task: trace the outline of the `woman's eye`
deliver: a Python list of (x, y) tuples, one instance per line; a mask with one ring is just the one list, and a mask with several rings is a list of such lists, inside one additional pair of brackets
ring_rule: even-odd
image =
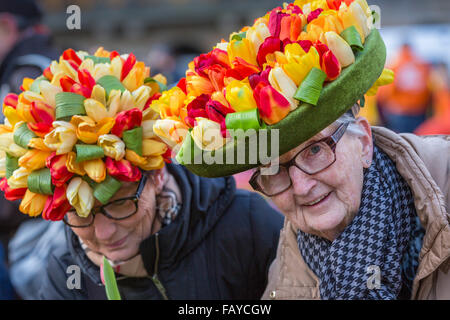
[(313, 156), (314, 155), (320, 152), (321, 151), (321, 147), (318, 145), (314, 145), (310, 148), (310, 152)]

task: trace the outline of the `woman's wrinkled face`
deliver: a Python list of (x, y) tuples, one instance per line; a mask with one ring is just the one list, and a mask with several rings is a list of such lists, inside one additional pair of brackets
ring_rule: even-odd
[[(110, 219), (102, 214), (96, 214), (94, 222), (90, 227), (84, 228), (71, 228), (74, 232), (90, 249), (103, 255), (113, 261), (123, 261), (134, 257), (139, 251), (139, 246), (142, 241), (151, 235), (152, 227), (155, 214), (155, 187), (152, 179), (148, 178), (138, 203), (138, 211), (130, 217), (119, 221)], [(123, 182), (121, 188), (110, 201), (128, 197), (132, 197), (136, 194), (139, 183), (127, 183)], [(102, 205), (97, 201), (96, 206)]]
[[(369, 167), (372, 157), (372, 139), (369, 125), (365, 119), (360, 118), (357, 125), (361, 125), (363, 131), (368, 133), (366, 137), (359, 137), (346, 133), (336, 145), (336, 162), (328, 168), (314, 175), (309, 175), (294, 166), (290, 167), (289, 172), (292, 182), (292, 186), (280, 195), (272, 197), (273, 201), (294, 226), (304, 232), (317, 235), (333, 241), (353, 219), (359, 209), (363, 183), (363, 167)], [(330, 126), (308, 141), (280, 157), (280, 163), (284, 163), (290, 160), (304, 147), (325, 137), (332, 135), (337, 127)]]

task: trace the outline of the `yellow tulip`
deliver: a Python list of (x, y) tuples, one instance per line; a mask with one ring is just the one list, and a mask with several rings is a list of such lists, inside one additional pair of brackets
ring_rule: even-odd
[(84, 107), (87, 115), (96, 122), (98, 122), (103, 119), (108, 117), (108, 112), (106, 108), (102, 103), (95, 99), (89, 98), (91, 99), (88, 99), (84, 100)]
[(122, 92), (119, 90), (111, 90), (108, 100), (107, 104), (108, 106), (108, 116), (114, 118), (116, 114), (120, 112), (121, 102), (121, 96)]
[(13, 126), (15, 126), (15, 124), (21, 121), (22, 121), (26, 120), (24, 119), (18, 114), (17, 110), (10, 106), (3, 105), (3, 113), (6, 119), (8, 119), (9, 123)]
[(152, 101), (150, 107), (155, 111), (159, 113), (162, 119), (174, 116), (179, 117), (183, 115), (183, 109), (185, 109), (185, 102), (186, 96), (184, 92), (180, 88), (175, 86), (169, 90), (162, 93), (162, 95), (159, 99)]
[(168, 145), (173, 149), (176, 145), (180, 145), (184, 140), (184, 139), (188, 133), (188, 127), (182, 122), (175, 118), (168, 118), (166, 119), (162, 119), (156, 121), (153, 127), (153, 132)]
[(152, 138), (155, 137), (155, 133), (153, 131), (153, 127), (156, 122), (156, 120), (145, 120), (147, 121), (143, 121), (141, 125), (143, 129), (143, 137), (144, 139), (148, 138)]
[(99, 135), (98, 144), (98, 145), (102, 147), (106, 156), (110, 157), (116, 160), (117, 161), (122, 159), (125, 155), (125, 144), (120, 138), (115, 135), (111, 134), (105, 134), (100, 136)]
[(393, 71), (389, 69), (385, 68), (382, 73), (380, 77), (374, 84), (370, 90), (366, 93), (369, 96), (375, 96), (377, 92), (379, 87), (382, 86), (388, 85), (394, 82), (394, 78), (395, 76)]
[(269, 80), (270, 84), (288, 100), (291, 106), (291, 111), (296, 109), (298, 105), (298, 100), (293, 98), (297, 90), (297, 86), (293, 80), (287, 75), (281, 67), (275, 67), (270, 71), (269, 76)]
[(96, 159), (92, 160), (88, 160), (83, 162), (82, 164), (85, 171), (88, 176), (93, 180), (98, 183), (102, 182), (106, 177), (106, 167), (102, 159)]
[(61, 55), (59, 65), (61, 69), (62, 72), (65, 72), (63, 73), (76, 81), (78, 80), (78, 75), (76, 70), (72, 67), (68, 61), (63, 59)]
[(195, 143), (200, 149), (210, 151), (218, 149), (222, 147), (226, 142), (221, 133), (221, 129), (220, 124), (214, 121), (204, 118), (196, 118), (197, 125), (193, 129), (191, 132), (191, 135)]
[(23, 87), (24, 91), (26, 91), (30, 90), (30, 88), (32, 84), (34, 81), (34, 79), (26, 77), (22, 80), (22, 89)]
[(372, 16), (371, 10), (366, 0), (355, 0), (355, 2), (359, 4), (368, 18), (371, 18)]
[(26, 214), (32, 217), (35, 217), (42, 213), (43, 210), (48, 196), (31, 192), (30, 190), (26, 190), (26, 191), (25, 195), (20, 204), (19, 209), (22, 213)]
[(155, 156), (146, 157), (142, 157), (136, 154), (134, 151), (127, 149), (126, 152), (126, 159), (132, 163), (133, 165), (137, 166), (146, 171), (148, 171), (160, 169), (164, 167), (164, 159), (161, 155)]
[(76, 153), (71, 151), (71, 152), (68, 153), (67, 156), (66, 164), (68, 171), (76, 174), (80, 176), (84, 176), (86, 173), (82, 164), (83, 163), (80, 163), (76, 162)]
[(347, 67), (355, 62), (355, 57), (351, 48), (349, 44), (341, 37), (336, 33), (331, 31), (325, 33), (326, 44), (336, 57), (340, 63), (341, 67)]
[(359, 4), (354, 1), (349, 7), (343, 2), (338, 13), (339, 18), (342, 23), (344, 29), (348, 28), (354, 25), (360, 35), (363, 44), (366, 38), (370, 32), (368, 25), (368, 19), (363, 10)]
[(253, 46), (253, 49), (255, 53), (257, 53), (261, 44), (265, 41), (266, 38), (271, 36), (270, 31), (266, 24), (262, 23), (258, 23), (260, 24), (256, 24), (252, 27), (247, 30), (246, 37), (250, 42)]
[[(106, 99), (106, 93), (104, 88), (99, 85), (95, 84), (92, 90), (91, 97), (91, 98), (97, 101), (102, 105), (105, 106), (107, 102)], [(85, 109), (86, 107), (86, 99), (85, 101)], [(88, 59), (86, 60), (90, 60), (92, 59)]]
[(46, 163), (46, 159), (50, 156), (52, 152), (50, 151), (42, 151), (37, 149), (33, 149), (28, 151), (23, 155), (23, 156), (19, 158), (18, 162), (19, 166), (23, 167), (27, 169), (31, 172), (45, 167)]
[(88, 116), (79, 116), (77, 115), (72, 117), (71, 122), (76, 128), (76, 135), (78, 139), (88, 144), (97, 143), (98, 137), (105, 134), (109, 133), (114, 125), (114, 118), (103, 118), (97, 123)]
[(0, 125), (0, 150), (2, 150), (14, 157), (20, 157), (28, 151), (14, 143), (13, 133), (12, 129), (7, 127), (4, 125)]
[(229, 61), (231, 65), (236, 57), (239, 57), (251, 64), (257, 66), (258, 64), (256, 58), (257, 51), (255, 50), (254, 45), (247, 39), (245, 38), (241, 40), (233, 40), (229, 43), (228, 48)]
[(144, 139), (143, 142), (143, 146), (142, 153), (144, 157), (154, 156), (163, 155), (167, 150), (168, 149), (166, 144), (155, 140), (153, 139)]
[(141, 110), (142, 111), (148, 99), (150, 98), (151, 88), (147, 86), (143, 85), (132, 92), (132, 95), (134, 102), (129, 109), (133, 108), (137, 108)]
[(55, 98), (56, 94), (62, 92), (62, 89), (58, 86), (54, 85), (47, 81), (42, 81), (39, 83), (39, 87), (42, 95), (44, 99), (45, 103), (55, 108), (56, 106)]
[(70, 152), (77, 141), (76, 129), (77, 128), (70, 123), (63, 121), (54, 121), (53, 124), (54, 129), (44, 137), (44, 144), (52, 150), (55, 150), (57, 155), (59, 155)]
[[(308, 53), (305, 54), (300, 45), (296, 43), (285, 46), (286, 48), (285, 52), (288, 62), (288, 63), (281, 66), (290, 79), (292, 79), (296, 85), (298, 87), (308, 74), (313, 67), (320, 68), (320, 57), (317, 51), (314, 47), (311, 47)], [(304, 53), (301, 55), (297, 54), (300, 52)]]
[(209, 79), (207, 79), (203, 77), (198, 75), (196, 72), (192, 71), (187, 71), (186, 76), (186, 81), (187, 91), (191, 94), (197, 96), (201, 95), (202, 94), (208, 94), (208, 95), (212, 94), (215, 90)]
[(39, 150), (44, 151), (51, 151), (51, 149), (46, 146), (43, 138), (32, 138), (28, 144), (28, 147)]
[(245, 111), (257, 108), (256, 102), (253, 96), (253, 92), (248, 82), (236, 80), (234, 80), (226, 86), (226, 98), (230, 105), (236, 112)]
[(121, 75), (123, 64), (122, 60), (120, 56), (116, 56), (111, 62), (110, 69), (110, 74), (115, 76), (116, 78), (120, 79), (121, 77)]
[(123, 79), (122, 83), (128, 91), (133, 91), (137, 89), (139, 85), (143, 83), (144, 79), (147, 75), (147, 70), (146, 72), (145, 64), (142, 62), (136, 62), (132, 69), (128, 74), (124, 80)]
[(29, 174), (32, 173), (23, 167), (20, 167), (14, 171), (12, 175), (8, 180), (8, 184), (10, 188), (14, 189), (27, 188), (28, 186), (27, 182)]
[(87, 217), (90, 213), (93, 207), (95, 202), (93, 194), (93, 191), (87, 182), (78, 177), (74, 177), (70, 182), (67, 188), (66, 193), (67, 198), (69, 202), (75, 209), (79, 217)]

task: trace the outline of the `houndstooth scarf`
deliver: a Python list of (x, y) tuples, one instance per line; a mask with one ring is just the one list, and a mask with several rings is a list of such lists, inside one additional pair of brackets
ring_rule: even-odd
[[(413, 199), (409, 187), (397, 171), (393, 162), (384, 153), (374, 146), (374, 161), (370, 168), (364, 170), (364, 181), (360, 208), (354, 219), (338, 237), (332, 242), (320, 237), (299, 231), (298, 236), (299, 249), (304, 259), (320, 280), (320, 292), (322, 299), (397, 299), (402, 287), (402, 275), (403, 271), (402, 260), (406, 252), (410, 251), (408, 245), (412, 231), (416, 228), (417, 220)], [(376, 272), (380, 275), (378, 283)]]

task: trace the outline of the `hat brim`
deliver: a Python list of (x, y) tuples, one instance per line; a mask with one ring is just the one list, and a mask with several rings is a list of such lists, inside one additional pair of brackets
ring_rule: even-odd
[[(298, 108), (277, 124), (267, 127), (268, 131), (279, 128), (279, 150), (277, 154), (281, 155), (295, 148), (315, 135), (330, 125), (353, 106), (373, 85), (380, 76), (384, 68), (386, 59), (386, 47), (378, 30), (374, 29), (367, 38), (362, 51), (357, 53), (355, 63), (344, 69), (338, 79), (326, 85), (323, 90), (316, 106), (305, 103), (301, 103)], [(195, 144), (190, 134), (188, 134), (181, 149), (183, 154), (178, 154), (177, 159), (194, 174), (205, 177), (222, 177), (239, 173), (261, 165), (258, 135), (251, 138), (229, 142), (222, 148), (211, 152), (199, 149)], [(271, 154), (270, 150), (271, 144), (270, 140), (271, 134), (267, 132), (268, 138), (264, 144), (268, 150), (263, 156)], [(187, 154), (186, 150), (191, 150)], [(230, 158), (230, 154), (235, 156)], [(229, 160), (227, 165), (227, 155)]]

